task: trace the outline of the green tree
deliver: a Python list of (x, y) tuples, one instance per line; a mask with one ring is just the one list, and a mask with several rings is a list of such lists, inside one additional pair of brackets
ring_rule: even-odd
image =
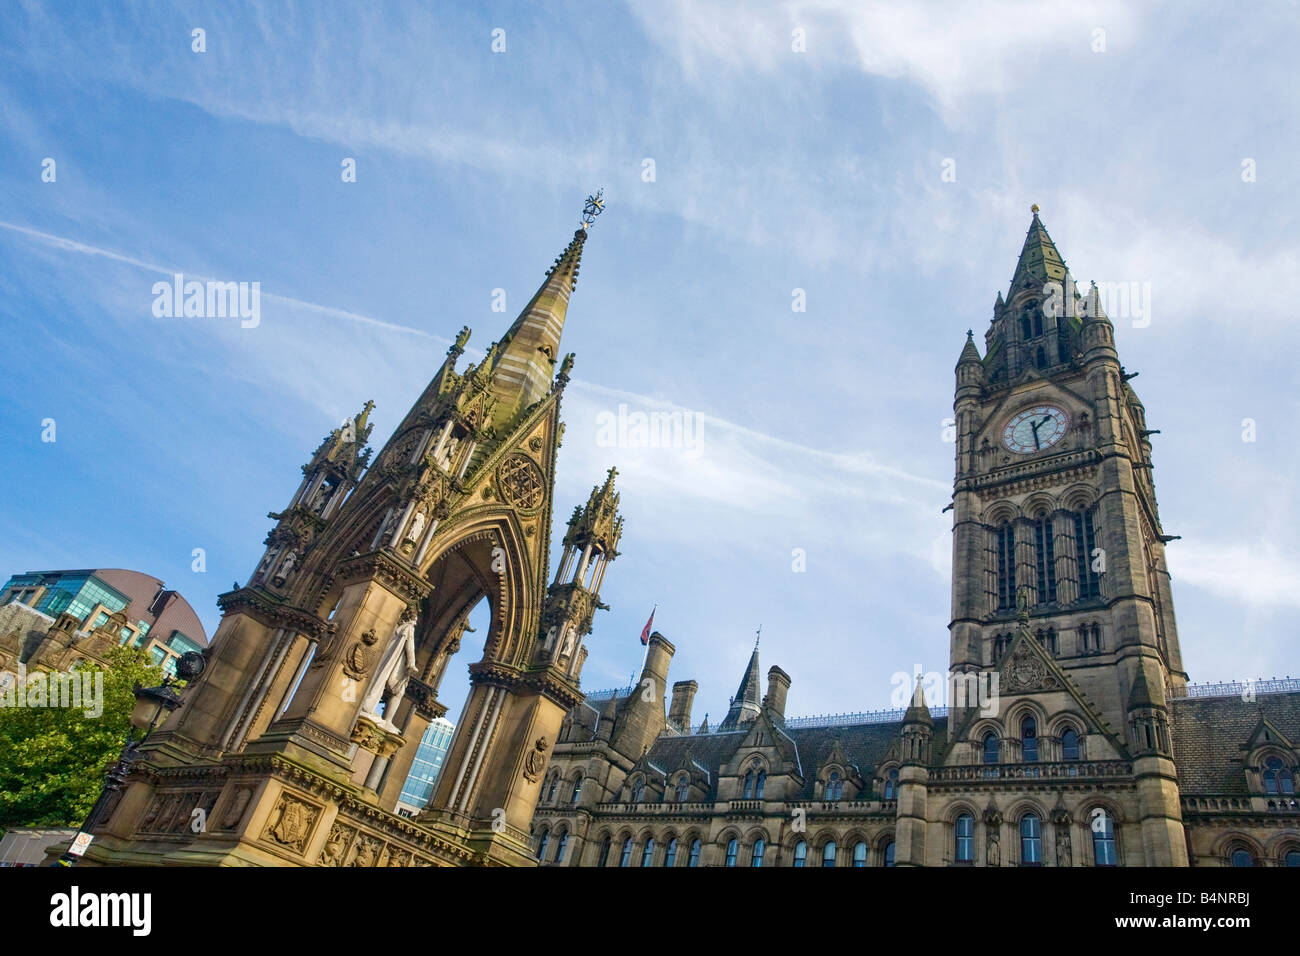
[(107, 770), (120, 755), (130, 730), (130, 717), (135, 701), (132, 688), (137, 684), (148, 687), (158, 686), (164, 678), (161, 667), (151, 664), (143, 650), (118, 646), (109, 654), (106, 667), (100, 668), (86, 661), (80, 670), (103, 670), (103, 710), (98, 716), (87, 716), (84, 708), (54, 706), (32, 707), (0, 706), (0, 831), (15, 826), (80, 826), (101, 792)]

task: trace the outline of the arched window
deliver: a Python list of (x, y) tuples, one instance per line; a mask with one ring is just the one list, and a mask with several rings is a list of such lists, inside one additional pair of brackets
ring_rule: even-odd
[(688, 801), (689, 793), (689, 779), (684, 775), (678, 779), (676, 787), (676, 800), (680, 803), (684, 803)]
[(1057, 349), (1058, 355), (1058, 362), (1062, 364), (1068, 362), (1070, 358), (1068, 345), (1066, 339), (1063, 334), (1058, 340), (1058, 345)]
[(549, 802), (554, 801), (559, 781), (559, 775), (558, 771), (552, 775), (546, 795), (546, 801)]
[(1035, 308), (1033, 315), (1033, 330), (1035, 336), (1041, 336), (1044, 332), (1043, 318), (1041, 309)]
[(1283, 862), (1283, 865), (1287, 867), (1300, 867), (1300, 850), (1292, 850), (1286, 852)]
[(655, 843), (653, 837), (647, 837), (643, 851), (641, 863), (641, 867), (648, 867), (652, 866), (653, 862), (654, 847)]
[(1022, 759), (1026, 762), (1038, 762), (1038, 740), (1036, 734), (1036, 721), (1031, 715), (1027, 715), (1022, 719), (1021, 729)]
[(955, 823), (955, 860), (960, 863), (969, 863), (974, 861), (974, 816), (968, 813), (960, 814)]
[(1009, 522), (1003, 522), (995, 531), (997, 586), (997, 610), (1009, 610), (1015, 607), (1015, 546), (1013, 525)]
[(537, 855), (539, 861), (544, 862), (550, 839), (550, 834), (549, 829), (543, 829), (539, 841)]
[(805, 841), (799, 840), (794, 847), (793, 866), (797, 868), (805, 867), (807, 855), (807, 845)]
[(754, 841), (751, 856), (751, 867), (757, 868), (762, 867), (765, 850), (765, 841), (760, 837)]
[(1039, 603), (1054, 603), (1057, 599), (1056, 565), (1051, 517), (1044, 510), (1035, 518), (1034, 531), (1036, 551), (1036, 570), (1038, 599)]
[(897, 798), (898, 774), (898, 769), (894, 768), (889, 771), (885, 778), (884, 797), (885, 800), (892, 800)]
[(752, 799), (754, 794), (754, 774), (752, 770), (747, 772), (744, 777), (743, 790), (743, 799)]
[(666, 846), (665, 856), (663, 862), (663, 867), (672, 867), (676, 865), (676, 861), (678, 842), (676, 837), (670, 838)]
[(702, 841), (697, 838), (692, 840), (688, 858), (688, 867), (698, 867), (699, 861), (702, 846)]
[(1076, 731), (1072, 728), (1066, 728), (1062, 733), (1061, 737), (1062, 753), (1062, 759), (1066, 761), (1076, 761), (1080, 759), (1079, 741), (1079, 737)]
[(1025, 310), (1020, 316), (1022, 337), (1026, 341), (1032, 337), (1032, 331), (1029, 311)]
[(1096, 808), (1089, 817), (1093, 843), (1094, 861), (1095, 866), (1112, 866), (1117, 865), (1117, 857), (1115, 837), (1114, 822), (1110, 814), (1102, 808)]
[(836, 864), (837, 849), (835, 841), (828, 841), (823, 848), (822, 867), (834, 867)]
[(602, 840), (600, 844), (600, 849), (596, 866), (601, 867), (607, 866), (611, 847), (611, 839), (607, 834)]
[(1021, 864), (1042, 864), (1041, 827), (1041, 822), (1036, 814), (1028, 813), (1020, 820), (1021, 858)]
[(894, 866), (895, 843), (891, 840), (885, 845), (884, 854), (884, 864), (886, 867), (890, 867)]
[(726, 853), (725, 866), (730, 867), (735, 867), (738, 849), (738, 840), (733, 837), (727, 842)]
[(838, 771), (831, 771), (825, 787), (825, 801), (837, 801), (842, 798), (843, 782)]
[(1230, 860), (1231, 867), (1252, 867), (1256, 864), (1254, 858), (1249, 850), (1241, 847), (1238, 847), (1231, 851)]
[[(1042, 346), (1038, 346), (1036, 352), (1036, 364), (1039, 369), (1047, 368), (1047, 359), (1045, 350)], [(1035, 325), (1040, 326), (1041, 324), (1041, 319), (1037, 319)]]
[(1100, 596), (1100, 576), (1101, 564), (1094, 570), (1092, 554), (1096, 547), (1093, 513), (1091, 509), (1076, 511), (1074, 516), (1078, 586), (1078, 595), (1080, 599)]
[(993, 731), (988, 731), (983, 738), (983, 762), (986, 764), (995, 764), (999, 762), (999, 740), (997, 736)]
[(575, 777), (572, 793), (570, 800), (571, 804), (576, 805), (578, 802), (582, 791), (583, 781), (583, 776), (580, 774)]
[(760, 769), (757, 774), (755, 788), (755, 798), (760, 800), (764, 798), (764, 793), (766, 777), (766, 772)]
[(1276, 794), (1291, 794), (1295, 792), (1294, 781), (1294, 776), (1290, 768), (1286, 767), (1282, 760), (1275, 756), (1271, 756), (1266, 759), (1263, 780), (1265, 792)]
[(621, 853), (619, 867), (629, 867), (633, 848), (633, 841), (631, 836), (627, 836), (624, 841)]
[(556, 852), (555, 860), (556, 864), (563, 863), (565, 857), (569, 835), (567, 831), (561, 834)]
[(867, 846), (865, 842), (859, 841), (853, 846), (852, 867), (865, 867), (867, 864)]
[(638, 779), (633, 785), (632, 790), (632, 803), (639, 803), (644, 799), (645, 785), (643, 780)]

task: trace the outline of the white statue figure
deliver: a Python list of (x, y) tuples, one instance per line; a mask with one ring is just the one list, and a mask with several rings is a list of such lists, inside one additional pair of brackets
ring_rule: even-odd
[[(416, 675), (415, 618), (406, 618), (396, 628), (373, 676), (368, 693), (362, 703), (361, 712), (396, 733), (391, 718), (405, 691), (409, 678)], [(389, 694), (389, 702), (385, 713), (381, 718), (376, 711), (386, 690)]]
[(408, 536), (411, 539), (418, 542), (425, 527), (426, 519), (423, 511), (417, 510), (412, 519)]
[(296, 550), (290, 549), (280, 565), (275, 577), (280, 580), (286, 579), (293, 569), (297, 560)]
[(564, 641), (560, 656), (567, 656), (572, 653), (574, 646), (574, 628), (571, 626), (566, 626), (564, 634)]
[(543, 650), (548, 651), (550, 650), (555, 640), (558, 628), (554, 625), (552, 625), (547, 632), (543, 647)]

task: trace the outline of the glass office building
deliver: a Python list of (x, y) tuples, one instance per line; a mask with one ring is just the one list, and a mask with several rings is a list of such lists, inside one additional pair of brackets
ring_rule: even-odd
[(455, 725), (443, 716), (432, 721), (423, 734), (409, 774), (400, 794), (397, 806), (398, 812), (410, 816), (422, 809), (431, 798), (436, 781), (450, 745)]
[(112, 614), (122, 613), (127, 619), (119, 634), (119, 643), (145, 649), (152, 662), (174, 677), (177, 660), (187, 651), (204, 649), (207, 642), (204, 628), (191, 607), (179, 593), (165, 588), (162, 581), (149, 575), (124, 569), (82, 569), (33, 572), (12, 575), (0, 590), (0, 605), (18, 602), (54, 619), (66, 612), (82, 620), (82, 630), (93, 631), (103, 625)]

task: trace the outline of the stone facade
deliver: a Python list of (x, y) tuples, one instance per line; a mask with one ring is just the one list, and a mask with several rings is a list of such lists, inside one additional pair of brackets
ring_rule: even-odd
[[(1300, 813), (1293, 794), (1300, 727), (1300, 694), (1288, 688), (1237, 689), (1232, 696), (1190, 696), (1178, 643), (1143, 409), (1120, 364), (1098, 294), (1075, 295), (1063, 262), (1035, 213), (1007, 299), (999, 295), (982, 357), (970, 335), (956, 366), (952, 679), (960, 693), (932, 713), (920, 691), (897, 720), (818, 723), (785, 719), (789, 674), (771, 667), (763, 690), (757, 647), (718, 731), (690, 727), (695, 681), (668, 683), (673, 644), (653, 633), (640, 681), (630, 690), (586, 697), (579, 683), (603, 579), (623, 534), (613, 470), (570, 517), (554, 579), (548, 569), (561, 399), (573, 361), (558, 346), (587, 231), (580, 228), (524, 311), (480, 363), (456, 372), (469, 332), (462, 329), (439, 372), (372, 462), (368, 405), (327, 437), (304, 467), (301, 486), (276, 521), (249, 581), (219, 598), (224, 614), (201, 677), (185, 690), (182, 706), (141, 746), (142, 758), (98, 825), (87, 863), (173, 865), (852, 865), (1162, 865), (1300, 860)], [(479, 600), (492, 611), (483, 659), (470, 666), (471, 691), (429, 806), (413, 820), (394, 810), (425, 727), (444, 712), (437, 690)], [(1045, 307), (1053, 283), (1065, 283), (1065, 314)], [(589, 198), (587, 225), (602, 205)]]
[(544, 865), (751, 865), (1073, 866), (1300, 865), (1300, 808), (1294, 794), (1300, 742), (1300, 684), (1220, 687), (1213, 697), (1186, 684), (1152, 473), (1152, 434), (1119, 356), (1097, 287), (1078, 293), (1036, 210), (1007, 295), (997, 298), (982, 357), (970, 334), (956, 366), (953, 598), (948, 706), (932, 715), (919, 688), (911, 708), (886, 722), (785, 721), (787, 675), (774, 667), (760, 703), (757, 648), (719, 732), (689, 728), (694, 681), (674, 685), (670, 707), (640, 687), (666, 688), (671, 645), (657, 635), (638, 687), (572, 708), (565, 720), (534, 821), (534, 845)]

